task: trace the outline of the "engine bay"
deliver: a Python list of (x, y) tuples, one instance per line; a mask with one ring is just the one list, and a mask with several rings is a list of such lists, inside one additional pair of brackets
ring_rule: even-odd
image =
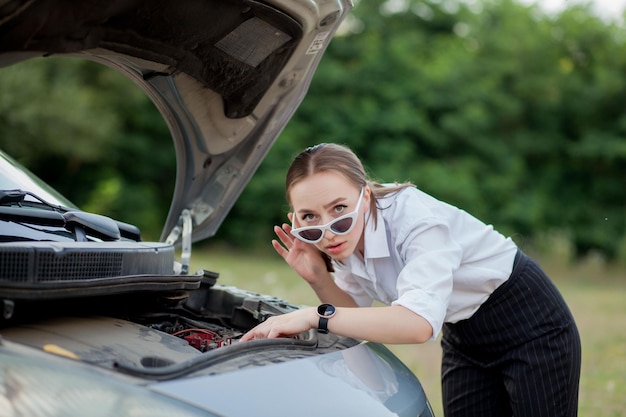
[(250, 365), (252, 357), (240, 354), (245, 351), (254, 351), (254, 366), (340, 349), (359, 342), (330, 336), (322, 349), (318, 349), (317, 335), (243, 343), (238, 346), (238, 340), (245, 332), (270, 316), (289, 312), (299, 308), (280, 299), (206, 281), (200, 288), (190, 291), (150, 292), (39, 301), (20, 300), (14, 305), (11, 317), (2, 319), (0, 331), (3, 339), (89, 363), (147, 378), (165, 379), (188, 372), (222, 372)]

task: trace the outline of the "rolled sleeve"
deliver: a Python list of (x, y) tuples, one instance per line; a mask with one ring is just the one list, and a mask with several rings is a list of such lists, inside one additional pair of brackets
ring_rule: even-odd
[(444, 321), (446, 306), (444, 302), (440, 300), (437, 300), (437, 297), (420, 290), (413, 290), (403, 294), (398, 300), (394, 301), (391, 305), (400, 305), (410, 310), (416, 314), (422, 317), (431, 325), (433, 332), (431, 340), (435, 339), (441, 331)]
[(453, 288), (453, 276), (462, 259), (462, 248), (451, 238), (448, 226), (438, 218), (421, 219), (420, 224), (407, 225), (397, 242), (397, 250), (401, 257), (406, 262), (398, 277), (396, 286), (398, 297), (391, 305), (401, 305), (426, 319), (432, 327), (433, 333), (432, 339), (437, 337), (444, 323)]

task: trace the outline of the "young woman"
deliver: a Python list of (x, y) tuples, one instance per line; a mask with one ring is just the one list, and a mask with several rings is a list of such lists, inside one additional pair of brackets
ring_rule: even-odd
[[(380, 184), (367, 179), (362, 163), (349, 148), (335, 144), (321, 144), (302, 151), (294, 160), (287, 173), (286, 195), (293, 212), (288, 215), (292, 223), (273, 228), (281, 243), (274, 239), (273, 247), (298, 274), (309, 283), (323, 304), (268, 319), (247, 333), (241, 340), (292, 336), (313, 328), (359, 339), (391, 344), (421, 343), (434, 339), (442, 332), (442, 390), (445, 416), (543, 416), (548, 417), (577, 415), (581, 351), (579, 334), (571, 313), (555, 286), (537, 264), (516, 247), (515, 243), (464, 211), (431, 197), (409, 184)], [(374, 299), (384, 303), (385, 307), (372, 307)]]

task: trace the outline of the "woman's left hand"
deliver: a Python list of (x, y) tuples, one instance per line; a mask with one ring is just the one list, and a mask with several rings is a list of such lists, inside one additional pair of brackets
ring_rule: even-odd
[(293, 336), (307, 331), (317, 326), (317, 315), (314, 308), (304, 308), (293, 312), (276, 316), (272, 316), (246, 333), (240, 340), (241, 342), (257, 339), (264, 339)]

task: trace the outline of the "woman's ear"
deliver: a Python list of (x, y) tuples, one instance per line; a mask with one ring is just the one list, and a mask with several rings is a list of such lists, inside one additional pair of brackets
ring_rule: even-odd
[(373, 199), (372, 191), (369, 185), (366, 185), (364, 193), (365, 206), (369, 208), (371, 207), (372, 197)]

